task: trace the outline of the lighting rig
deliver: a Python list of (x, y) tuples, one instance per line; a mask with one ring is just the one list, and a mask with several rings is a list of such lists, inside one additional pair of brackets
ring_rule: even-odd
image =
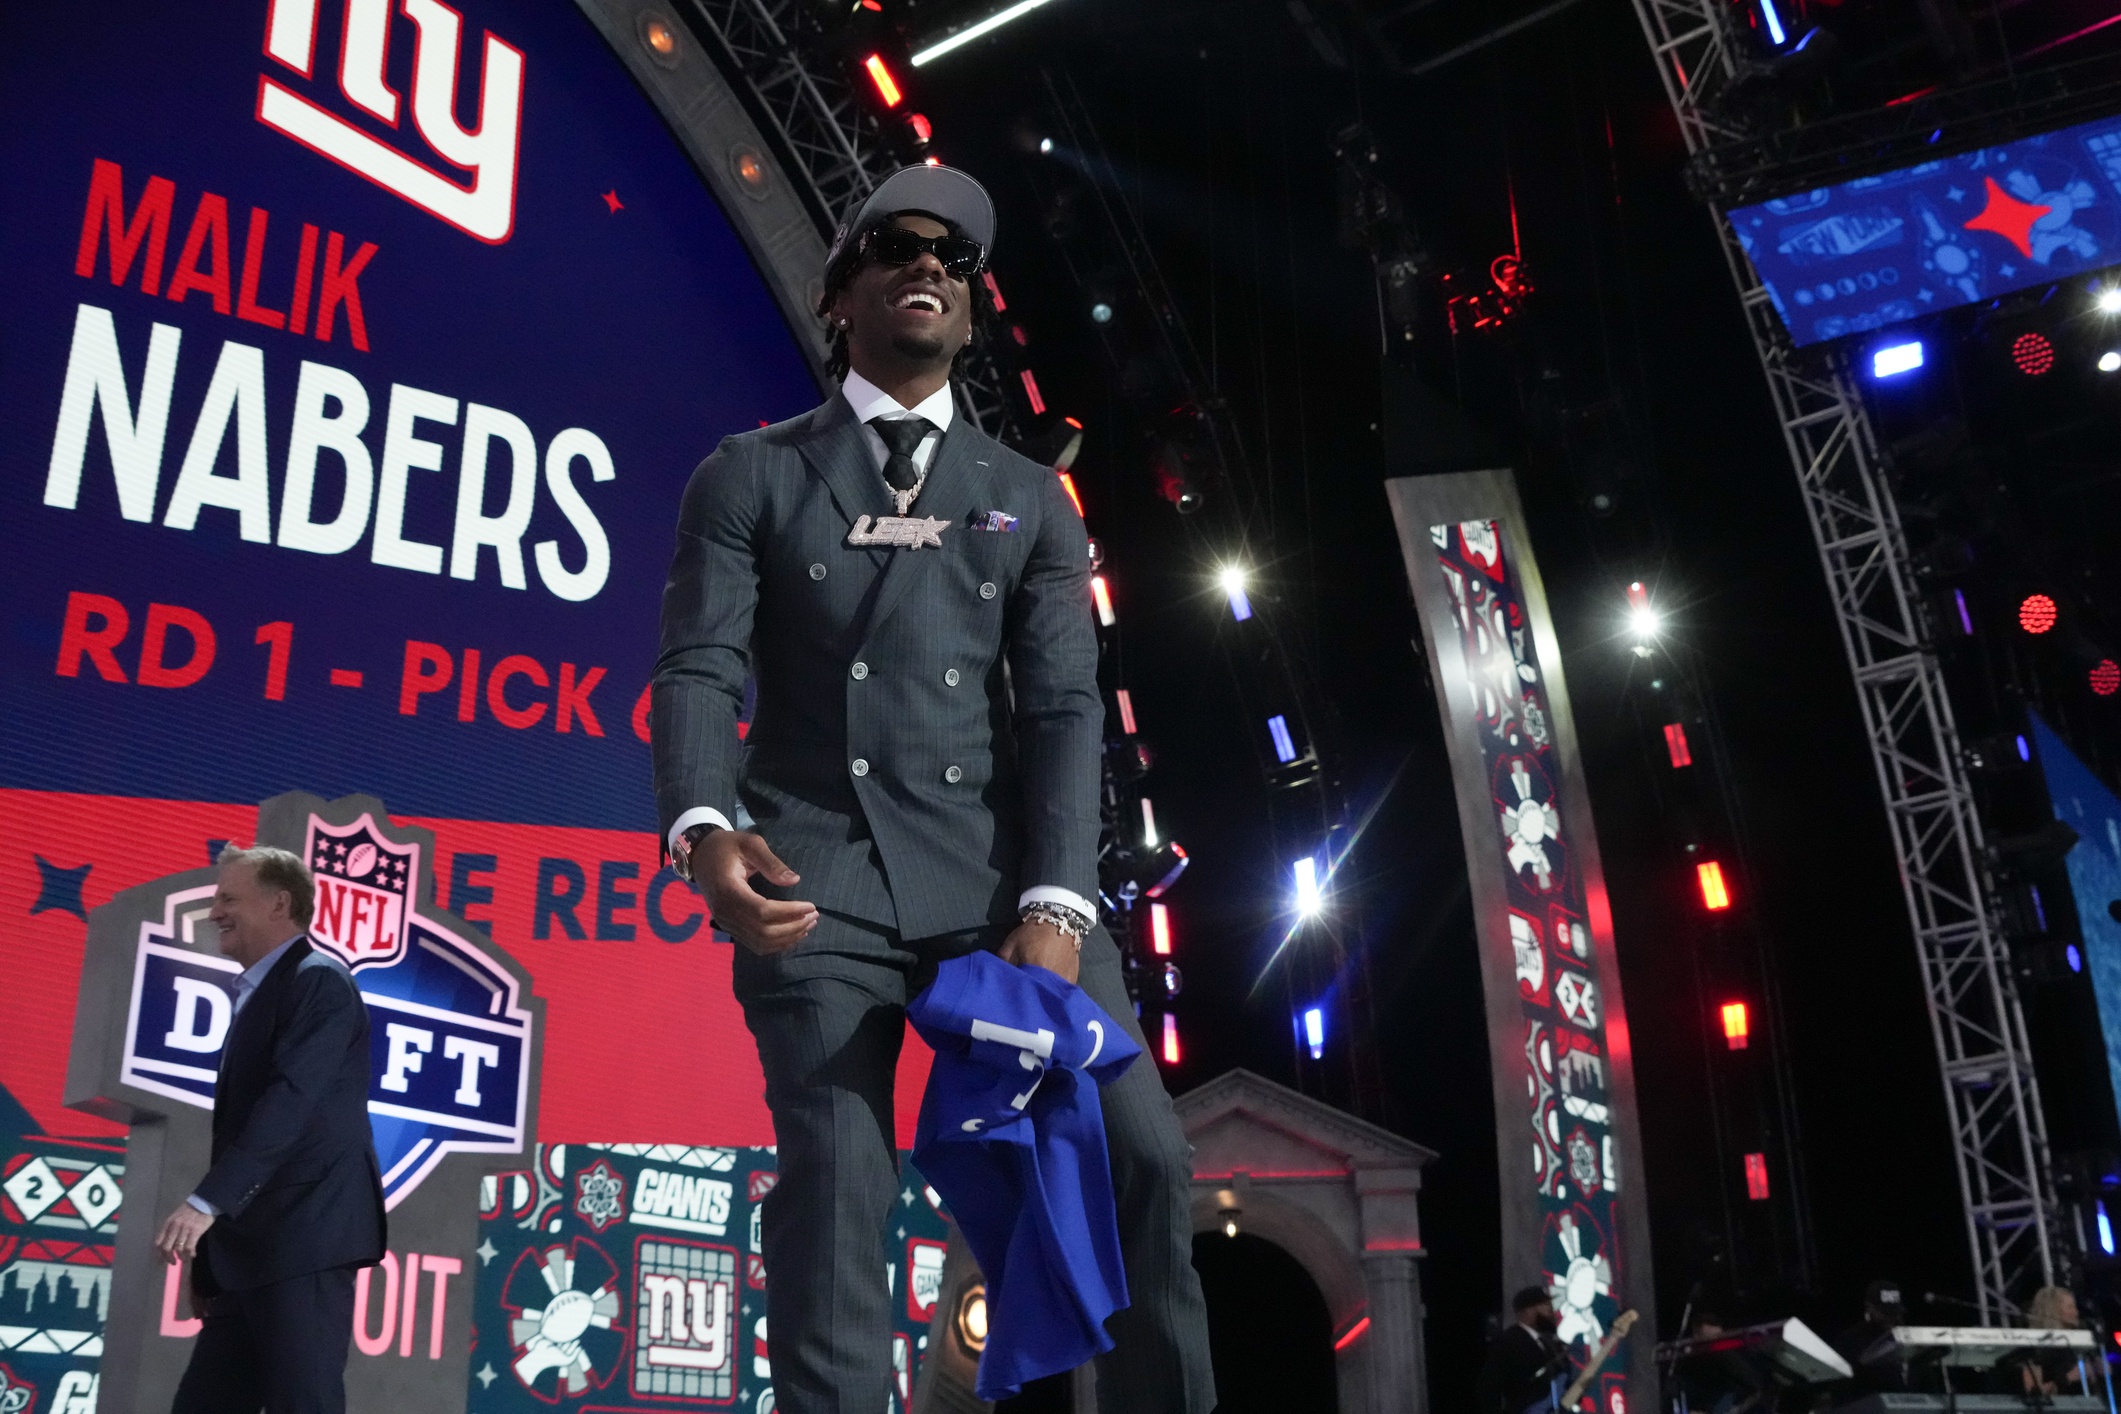
[[(1110, 176), (1115, 169), (1071, 79), (1047, 70), (1040, 77), (1033, 127), (1025, 129), (1026, 171), (1048, 214), (1047, 229), (1062, 264), (1072, 277), (1142, 439), (1147, 468), (1157, 491), (1173, 508), (1218, 602), (1218, 636), (1268, 789), (1268, 812), (1277, 856), (1292, 861), (1281, 929), (1259, 978), (1278, 977), (1290, 1011), (1292, 1068), (1304, 1089), (1376, 1118), (1384, 1091), (1376, 1057), (1366, 961), (1359, 948), (1360, 900), (1330, 894), (1329, 879), (1353, 837), (1349, 809), (1318, 736), (1327, 721), (1288, 602), (1266, 568), (1254, 480), (1236, 421), (1217, 396), (1132, 205)], [(1130, 949), (1152, 975), (1159, 955), (1157, 914), (1129, 928)], [(1165, 1037), (1175, 1046), (1175, 1021), (1164, 1011)]]

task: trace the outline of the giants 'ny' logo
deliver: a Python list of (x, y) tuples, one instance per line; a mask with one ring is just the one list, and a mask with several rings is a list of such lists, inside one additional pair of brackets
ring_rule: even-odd
[[(505, 243), (512, 231), (524, 65), (523, 53), (488, 31), (484, 34), (478, 127), (467, 131), (455, 117), (462, 15), (440, 0), (401, 0), (400, 8), (417, 29), (410, 106), (415, 125), (435, 154), (472, 175), (466, 186), (293, 91), (268, 74), (261, 76), (257, 116), (261, 121), (486, 243)], [(345, 0), (339, 55), (339, 90), (358, 110), (396, 129), (402, 100), (386, 79), (392, 17), (391, 0)], [(321, 0), (271, 0), (264, 52), (306, 79), (312, 77)]]

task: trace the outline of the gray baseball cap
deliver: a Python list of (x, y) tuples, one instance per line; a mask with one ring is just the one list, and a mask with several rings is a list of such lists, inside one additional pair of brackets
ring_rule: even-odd
[(879, 223), (899, 213), (916, 212), (929, 214), (954, 226), (960, 232), (991, 252), (996, 225), (993, 203), (985, 188), (968, 173), (947, 166), (922, 164), (904, 167), (882, 181), (836, 234), (827, 261), (837, 260), (852, 240)]

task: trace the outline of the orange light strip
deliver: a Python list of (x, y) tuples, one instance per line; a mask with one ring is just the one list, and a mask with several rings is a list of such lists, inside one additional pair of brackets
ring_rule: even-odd
[(1745, 1002), (1729, 1002), (1720, 1007), (1722, 1027), (1730, 1050), (1746, 1049), (1749, 1042), (1749, 1011)]
[(1085, 516), (1083, 504), (1071, 474), (1067, 472), (1059, 472), (1059, 477), (1068, 496), (1080, 516)]
[(1102, 626), (1110, 627), (1117, 623), (1108, 588), (1104, 575), (1092, 576), (1091, 587), (1099, 621)]
[(863, 67), (872, 81), (881, 100), (887, 108), (896, 108), (903, 100), (904, 95), (895, 79), (879, 54), (871, 53), (863, 62)]
[(1167, 905), (1153, 902), (1150, 906), (1151, 935), (1153, 952), (1160, 956), (1169, 956), (1172, 951), (1172, 939)]
[(1717, 912), (1731, 907), (1731, 899), (1720, 864), (1715, 861), (1708, 861), (1697, 865), (1697, 875), (1704, 904), (1707, 909)]
[(1167, 1012), (1163, 1015), (1162, 1034), (1162, 1057), (1164, 1062), (1169, 1065), (1179, 1064), (1181, 1050), (1175, 1014)]

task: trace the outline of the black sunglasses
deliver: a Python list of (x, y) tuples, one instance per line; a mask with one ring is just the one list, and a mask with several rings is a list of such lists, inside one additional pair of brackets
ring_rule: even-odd
[(924, 254), (933, 254), (948, 275), (961, 280), (968, 280), (982, 269), (986, 252), (979, 243), (965, 236), (952, 234), (930, 237), (899, 227), (882, 227), (867, 233), (862, 239), (860, 250), (864, 255), (883, 265), (901, 267), (910, 264)]

